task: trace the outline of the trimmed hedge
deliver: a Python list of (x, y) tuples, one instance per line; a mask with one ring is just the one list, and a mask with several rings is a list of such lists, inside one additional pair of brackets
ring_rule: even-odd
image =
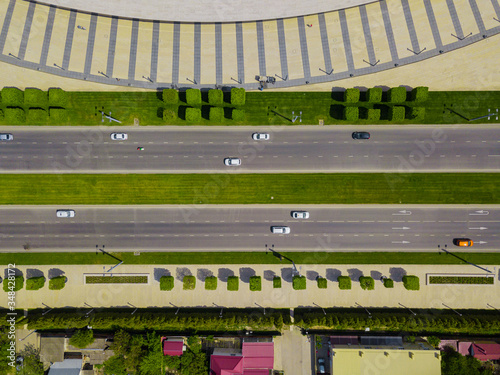
[(169, 291), (173, 289), (174, 287), (174, 277), (172, 276), (162, 276), (160, 279), (160, 290), (165, 291)]
[(15, 275), (14, 280), (10, 280), (12, 282), (14, 282), (14, 288), (11, 290), (9, 287), (9, 278), (8, 277), (4, 278), (3, 283), (3, 288), (5, 292), (16, 291), (17, 291), (23, 288), (24, 284), (24, 278), (21, 276), (16, 276)]
[(168, 89), (164, 89), (162, 93), (162, 98), (164, 103), (169, 104), (177, 104), (179, 100), (179, 94), (177, 90), (172, 88)]
[(293, 279), (293, 289), (296, 290), (305, 290), (306, 288), (306, 280), (305, 276), (294, 276)]
[(375, 286), (375, 283), (373, 278), (368, 276), (361, 276), (359, 280), (360, 281), (360, 285), (363, 290), (373, 290)]
[(262, 290), (261, 283), (261, 276), (251, 276), (250, 279), (250, 290), (253, 291), (260, 291)]
[(392, 279), (388, 278), (387, 278), (385, 279), (384, 279), (383, 283), (385, 288), (393, 288), (394, 286), (394, 281)]
[(379, 109), (375, 109), (369, 108), (367, 111), (367, 120), (371, 120), (376, 121), (380, 120), (381, 112), (381, 110)]
[(71, 336), (69, 340), (69, 344), (77, 348), (81, 349), (85, 348), (94, 342), (94, 340), (93, 331), (89, 329), (81, 329), (83, 330), (78, 330)]
[(196, 285), (196, 280), (195, 276), (189, 275), (183, 277), (183, 289), (186, 290), (194, 290)]
[(378, 103), (382, 101), (382, 96), (383, 92), (382, 88), (378, 87), (374, 87), (376, 88), (369, 88), (367, 91), (366, 96), (367, 102), (372, 103)]
[(59, 107), (63, 107), (67, 104), (68, 98), (68, 93), (63, 90), (59, 88), (50, 88), (48, 91), (49, 105)]
[(429, 284), (494, 284), (494, 277), (474, 276), (429, 276)]
[(66, 281), (66, 277), (64, 276), (57, 276), (59, 277), (55, 277), (49, 280), (49, 289), (52, 290), (60, 290), (64, 288)]
[(192, 105), (195, 106), (201, 105), (202, 101), (201, 95), (201, 91), (198, 89), (187, 89), (186, 92), (186, 101), (188, 105)]
[(410, 119), (421, 120), (423, 120), (425, 117), (425, 107), (412, 107), (410, 111), (410, 116), (409, 114)]
[(46, 123), (48, 120), (48, 115), (47, 111), (41, 108), (30, 108), (28, 111), (28, 115), (27, 117), (28, 121), (34, 122), (37, 123)]
[(209, 119), (210, 121), (219, 122), (222, 120), (224, 113), (224, 109), (219, 107), (211, 107), (209, 111)]
[(149, 281), (147, 276), (86, 276), (85, 279), (86, 284), (145, 284)]
[(406, 101), (406, 95), (407, 97), (406, 89), (403, 87), (396, 87), (389, 89), (387, 98), (389, 103), (402, 103)]
[(318, 277), (317, 280), (317, 284), (318, 288), (322, 289), (326, 289), (327, 287), (327, 279), (322, 277)]
[(410, 275), (406, 275), (404, 276), (403, 277), (403, 283), (404, 287), (408, 290), (419, 290), (419, 278), (416, 276)]
[(357, 107), (344, 107), (344, 119), (348, 121), (357, 121), (359, 118), (359, 108)]
[(230, 291), (238, 291), (239, 287), (239, 277), (235, 276), (229, 276), (227, 280), (227, 290)]
[(2, 103), (8, 106), (22, 106), (24, 103), (24, 95), (23, 91), (17, 88), (13, 87), (4, 87), (1, 92)]
[(163, 112), (163, 120), (167, 122), (172, 121), (176, 119), (177, 119), (177, 115), (175, 111), (170, 109), (164, 109)]
[(5, 110), (5, 121), (10, 124), (24, 124), (26, 120), (26, 117), (24, 109), (17, 107), (7, 107)]
[(389, 108), (389, 114), (388, 116), (390, 121), (403, 121), (405, 118), (405, 107), (401, 106), (394, 106)]
[(26, 290), (38, 290), (42, 288), (45, 284), (45, 277), (41, 276), (40, 277), (36, 277), (28, 278), (26, 282)]
[(277, 276), (276, 275), (273, 279), (273, 288), (281, 288), (281, 286), (282, 282), (281, 277)]
[(216, 290), (217, 288), (217, 284), (218, 280), (217, 277), (213, 276), (210, 276), (205, 278), (205, 289), (208, 290)]
[(35, 107), (43, 107), (47, 105), (48, 97), (47, 93), (39, 89), (35, 88), (26, 88), (24, 92), (24, 104)]
[(245, 111), (240, 109), (232, 109), (232, 119), (235, 121), (244, 121), (245, 119)]
[(246, 100), (246, 93), (244, 88), (232, 88), (230, 97), (231, 99), (231, 104), (235, 106), (242, 106), (245, 104)]
[(359, 89), (355, 88), (348, 88), (344, 93), (344, 102), (349, 103), (355, 103), (359, 102), (360, 97), (360, 93)]
[(198, 108), (186, 108), (186, 121), (193, 123), (195, 122), (199, 122), (201, 119), (201, 110)]
[(339, 276), (337, 280), (339, 284), (339, 289), (343, 290), (347, 290), (351, 289), (352, 286), (351, 279), (349, 276)]
[(423, 86), (419, 87), (415, 87), (411, 92), (411, 100), (417, 102), (423, 102), (427, 100), (428, 98), (428, 91), (429, 91), (428, 87), (424, 87)]
[(55, 121), (56, 122), (64, 122), (68, 120), (68, 115), (65, 108), (57, 107), (50, 107), (49, 110), (49, 117)]
[(208, 100), (209, 104), (214, 105), (219, 105), (223, 103), (223, 94), (222, 90), (214, 89), (210, 89), (208, 93)]

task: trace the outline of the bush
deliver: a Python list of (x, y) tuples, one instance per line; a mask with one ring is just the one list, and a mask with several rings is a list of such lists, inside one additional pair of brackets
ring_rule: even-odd
[(8, 106), (22, 106), (24, 103), (24, 96), (23, 91), (17, 88), (13, 87), (4, 87), (2, 90), (1, 95), (2, 99), (2, 103)]
[(165, 291), (169, 291), (173, 289), (174, 285), (174, 277), (172, 276), (162, 276), (160, 279), (160, 290)]
[(167, 109), (163, 110), (163, 120), (167, 122), (169, 122), (175, 120), (177, 117), (177, 115), (175, 111), (170, 109)]
[(405, 107), (401, 106), (394, 106), (389, 108), (389, 120), (392, 121), (403, 121), (405, 118)]
[(48, 115), (47, 111), (41, 108), (30, 108), (28, 111), (28, 117), (27, 115), (28, 121), (29, 121), (37, 123), (43, 122), (41, 123), (46, 123), (48, 119)]
[(232, 88), (231, 91), (231, 104), (235, 106), (242, 106), (245, 104), (246, 98), (246, 93), (244, 88)]
[(434, 336), (428, 336), (427, 339), (428, 343), (436, 348), (439, 347), (441, 341), (438, 337)]
[(376, 121), (380, 120), (381, 112), (381, 110), (379, 109), (373, 109), (369, 108), (367, 111), (367, 120)]
[(40, 277), (36, 277), (28, 278), (26, 282), (26, 290), (38, 290), (42, 288), (44, 286), (45, 282), (45, 277), (41, 276)]
[(416, 276), (405, 275), (404, 277), (403, 275), (403, 283), (404, 287), (408, 290), (419, 290), (419, 278)]
[(411, 100), (417, 102), (423, 102), (427, 100), (428, 98), (428, 87), (415, 87), (411, 92)]
[(351, 280), (349, 276), (339, 276), (337, 280), (338, 280), (339, 285), (339, 289), (343, 290), (347, 290), (351, 289)]
[(388, 278), (387, 278), (383, 280), (384, 287), (389, 288), (393, 288), (394, 286), (394, 281), (392, 279)]
[(198, 108), (187, 108), (186, 111), (186, 121), (193, 123), (196, 122), (200, 122), (201, 118), (201, 110)]
[(251, 276), (250, 279), (250, 290), (253, 291), (261, 291), (261, 276)]
[(63, 90), (59, 88), (50, 88), (48, 91), (49, 105), (61, 107), (63, 107), (67, 104), (68, 98), (68, 93)]
[(198, 89), (187, 89), (186, 92), (186, 101), (188, 105), (198, 106), (201, 105), (202, 100), (201, 97), (201, 91)]
[(224, 112), (224, 109), (219, 107), (211, 107), (209, 111), (209, 119), (210, 121), (219, 122), (222, 120)]
[(66, 277), (64, 276), (57, 276), (59, 277), (55, 277), (49, 280), (49, 289), (52, 290), (60, 290), (64, 288), (66, 281)]
[(403, 87), (395, 87), (388, 90), (388, 102), (393, 103), (401, 103), (406, 101), (406, 94), (407, 96), (406, 89)]
[(376, 88), (371, 88), (367, 90), (366, 99), (367, 97), (367, 102), (372, 103), (378, 103), (382, 101), (382, 95), (383, 91), (382, 88), (378, 87), (374, 87)]
[(214, 105), (219, 105), (223, 103), (223, 94), (222, 90), (214, 89), (210, 89), (208, 93), (208, 98), (209, 104)]
[(49, 110), (49, 116), (54, 122), (58, 123), (67, 121), (68, 117), (66, 110), (66, 109), (58, 107), (50, 107)]
[(0, 119), (3, 120), (4, 118), (4, 114), (3, 110), (0, 109)]
[(205, 289), (208, 290), (216, 290), (217, 288), (217, 277), (213, 276), (212, 276), (205, 278)]
[(430, 276), (429, 280), (429, 284), (494, 284), (494, 277), (478, 276)]
[(24, 278), (21, 276), (15, 276), (14, 280), (10, 280), (10, 282), (14, 282), (14, 286), (13, 289), (9, 288), (9, 279), (8, 277), (4, 278), (3, 283), (3, 288), (5, 292), (13, 291), (17, 291), (23, 288), (24, 284)]
[(322, 277), (318, 277), (317, 280), (317, 284), (318, 288), (322, 289), (326, 289), (327, 287), (327, 279)]
[(162, 98), (164, 103), (169, 104), (177, 104), (179, 100), (179, 95), (177, 90), (172, 88), (168, 89), (164, 89), (162, 93)]
[(363, 290), (373, 290), (375, 286), (374, 280), (372, 277), (366, 276), (361, 276), (359, 280), (360, 281), (360, 285)]
[(293, 289), (296, 290), (305, 290), (306, 288), (306, 280), (305, 276), (294, 276), (293, 279)]
[(94, 340), (93, 331), (89, 329), (81, 329), (83, 330), (78, 330), (73, 334), (69, 340), (69, 344), (77, 348), (81, 349), (85, 348), (94, 342)]
[(360, 97), (360, 93), (359, 89), (355, 88), (348, 88), (344, 93), (344, 102), (349, 103), (355, 103), (359, 102)]
[(239, 278), (236, 276), (229, 276), (227, 282), (227, 290), (230, 291), (238, 291), (239, 287)]
[(26, 120), (25, 112), (24, 109), (17, 107), (7, 107), (5, 110), (5, 121), (9, 124), (24, 124)]
[(354, 122), (358, 120), (359, 118), (359, 108), (357, 107), (345, 107), (344, 110), (344, 119), (348, 121)]
[(244, 121), (245, 117), (245, 111), (240, 109), (232, 109), (232, 119), (237, 122)]
[(26, 88), (24, 92), (24, 103), (29, 106), (43, 107), (47, 105), (47, 93), (39, 89), (33, 88)]
[(183, 277), (183, 289), (186, 290), (194, 290), (196, 285), (196, 280), (195, 276), (189, 275)]
[(425, 117), (425, 107), (412, 107), (410, 111), (410, 119), (421, 120), (423, 120)]
[(276, 275), (273, 279), (273, 288), (281, 288), (281, 277), (277, 276)]

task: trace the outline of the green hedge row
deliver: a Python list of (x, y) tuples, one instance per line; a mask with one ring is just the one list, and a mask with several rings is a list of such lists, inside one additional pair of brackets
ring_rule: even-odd
[(18, 88), (12, 87), (4, 87), (1, 91), (1, 103), (7, 106), (18, 107), (25, 105), (27, 106), (40, 107), (46, 107), (47, 105), (64, 107), (67, 103), (68, 97), (67, 93), (63, 90), (59, 88), (51, 88), (46, 92), (36, 88), (26, 88), (24, 92)]
[(122, 283), (129, 284), (148, 284), (148, 276), (86, 276), (86, 284), (118, 284)]
[[(387, 102), (392, 103), (402, 103), (407, 101), (407, 97), (408, 95), (405, 87), (395, 87), (389, 89), (387, 93)], [(415, 87), (409, 94), (410, 100), (417, 102), (425, 102), (428, 98), (428, 87)], [(379, 87), (367, 89), (366, 96), (366, 102), (371, 103), (378, 103), (382, 102), (383, 94), (383, 90)], [(344, 93), (344, 103), (358, 103), (360, 100), (360, 90), (356, 88), (348, 88)]]
[(429, 284), (494, 284), (494, 277), (470, 276), (429, 276)]
[[(403, 106), (392, 106), (387, 108), (387, 119), (390, 121), (403, 121), (407, 118), (413, 120), (423, 120), (425, 117), (425, 107), (409, 107), (407, 108)], [(381, 117), (381, 109), (379, 108), (351, 107), (347, 106), (343, 108), (343, 119), (348, 121), (355, 122), (362, 118), (373, 121), (378, 121)]]

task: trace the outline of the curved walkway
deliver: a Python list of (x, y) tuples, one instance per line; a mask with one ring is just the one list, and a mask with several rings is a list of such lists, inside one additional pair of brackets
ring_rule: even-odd
[(172, 86), (185, 87), (243, 86), (247, 89), (256, 89), (260, 86), (255, 77), (259, 75), (276, 76), (277, 82), (268, 88), (278, 88), (334, 81), (389, 69), (420, 61), (482, 40), (500, 32), (500, 8), (498, 0), (434, 0), (414, 0), (409, 4), (408, 0), (387, 0), (344, 10), (308, 16), (268, 21), (205, 24), (131, 20), (85, 13), (16, 0), (0, 0), (0, 14), (5, 14), (0, 34), (0, 61), (57, 75), (107, 84), (155, 89)]

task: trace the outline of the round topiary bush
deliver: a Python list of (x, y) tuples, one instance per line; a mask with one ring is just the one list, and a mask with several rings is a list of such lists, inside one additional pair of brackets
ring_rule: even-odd
[(394, 281), (392, 279), (388, 278), (387, 278), (383, 280), (384, 287), (389, 288), (393, 288), (394, 286)]
[(169, 104), (177, 104), (179, 100), (179, 96), (178, 91), (172, 88), (168, 89), (164, 89), (162, 93), (162, 98), (164, 103)]
[(205, 279), (205, 289), (208, 290), (216, 290), (217, 288), (217, 277), (213, 276), (210, 276)]
[(186, 108), (186, 121), (191, 123), (200, 122), (201, 118), (201, 110), (198, 108)]
[(337, 280), (339, 284), (339, 289), (343, 290), (347, 290), (351, 289), (351, 280), (349, 276), (339, 276)]
[(273, 279), (273, 288), (281, 288), (281, 286), (282, 282), (281, 277), (277, 276), (276, 275)]
[(292, 282), (294, 291), (295, 290), (305, 290), (306, 288), (306, 280), (305, 276), (294, 276)]
[(253, 291), (261, 291), (261, 276), (254, 276), (250, 277), (250, 290)]
[(210, 89), (208, 93), (208, 98), (209, 104), (214, 105), (219, 105), (223, 103), (223, 94), (222, 90), (214, 89)]
[(59, 290), (64, 288), (66, 281), (67, 278), (64, 276), (57, 276), (59, 277), (55, 277), (49, 280), (49, 289), (52, 290)]
[(93, 331), (88, 329), (84, 329), (82, 330), (78, 330), (73, 334), (69, 340), (69, 344), (77, 348), (81, 349), (85, 348), (94, 342), (94, 340)]
[(188, 105), (198, 106), (201, 105), (202, 100), (201, 95), (201, 91), (198, 89), (187, 89), (186, 92), (186, 101)]
[(165, 291), (169, 291), (173, 289), (174, 285), (174, 277), (172, 276), (162, 276), (160, 279), (160, 290)]
[(196, 285), (196, 280), (195, 276), (189, 275), (183, 277), (183, 289), (186, 290), (194, 290)]
[(416, 276), (409, 275), (405, 275), (404, 277), (403, 275), (403, 283), (404, 287), (408, 290), (419, 290), (419, 278)]
[(177, 117), (177, 115), (175, 111), (170, 109), (165, 109), (163, 112), (163, 120), (167, 122), (169, 122), (175, 120)]
[(359, 278), (361, 288), (365, 290), (373, 290), (375, 286), (374, 280), (372, 277), (366, 276), (361, 276), (360, 279)]
[[(21, 276), (10, 276), (3, 279), (3, 288), (5, 292), (14, 292), (19, 290), (23, 288), (24, 284), (24, 278)], [(14, 285), (11, 284), (13, 283)]]
[(219, 107), (211, 107), (209, 111), (209, 120), (215, 122), (219, 122), (222, 120), (224, 112), (224, 109)]
[(229, 276), (227, 280), (227, 290), (230, 291), (238, 291), (239, 287), (239, 278), (236, 276)]
[(317, 284), (318, 288), (322, 289), (326, 289), (327, 287), (327, 279), (322, 277), (318, 277), (317, 280)]
[(41, 276), (40, 277), (36, 277), (28, 278), (26, 282), (26, 289), (29, 290), (38, 290), (42, 288), (44, 286), (45, 282), (45, 277)]

